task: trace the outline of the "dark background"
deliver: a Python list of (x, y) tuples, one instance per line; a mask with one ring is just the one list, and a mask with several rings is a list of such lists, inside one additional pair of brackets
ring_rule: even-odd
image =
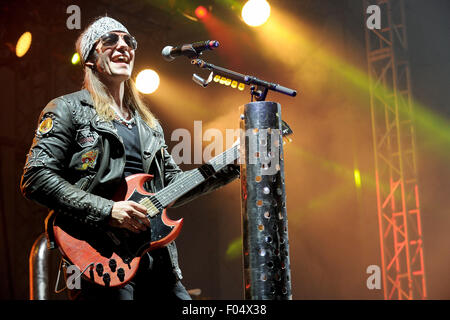
[[(134, 74), (146, 67), (156, 70), (161, 78), (160, 89), (146, 99), (152, 111), (161, 120), (170, 149), (177, 143), (170, 139), (172, 130), (183, 127), (193, 132), (194, 120), (203, 120), (203, 128), (238, 128), (239, 106), (249, 102), (249, 91), (239, 92), (214, 83), (204, 90), (191, 81), (193, 71), (205, 75), (182, 57), (168, 64), (160, 56), (162, 47), (215, 38), (222, 44), (215, 52), (209, 52), (203, 56), (209, 62), (297, 89), (299, 93), (296, 99), (269, 92), (269, 99), (281, 103), (284, 117), (294, 130), (293, 142), (284, 146), (293, 299), (383, 299), (382, 290), (368, 290), (366, 268), (370, 265), (381, 265), (375, 190), (370, 181), (374, 175), (372, 134), (368, 93), (348, 81), (330, 67), (334, 62), (367, 75), (364, 10), (361, 0), (288, 0), (270, 1), (274, 17), (284, 17), (282, 25), (288, 31), (249, 28), (239, 18), (243, 1), (140, 1), (0, 1), (0, 85), (2, 113), (0, 124), (0, 299), (28, 299), (28, 256), (34, 241), (42, 232), (46, 209), (24, 199), (20, 193), (19, 183), (25, 159), (36, 128), (38, 115), (47, 102), (55, 97), (78, 90), (81, 86), (82, 69), (70, 63), (75, 41), (81, 30), (68, 30), (66, 7), (76, 3), (81, 9), (82, 30), (96, 17), (107, 14), (123, 23), (139, 41)], [(236, 181), (181, 208), (169, 210), (171, 218), (185, 217), (183, 230), (177, 241), (185, 286), (189, 289), (200, 288), (205, 299), (243, 299), (242, 259), (239, 242), (241, 236), (240, 183)], [(409, 53), (414, 99), (437, 120), (433, 125), (448, 133), (449, 107), (449, 2), (445, 0), (406, 0), (406, 12)], [(450, 226), (449, 197), (450, 177), (448, 140), (433, 139), (427, 128), (417, 127), (417, 152), (426, 277), (429, 299), (450, 299), (450, 244), (448, 232)], [(213, 29), (185, 17), (182, 12), (193, 16), (193, 9), (200, 4), (210, 7), (217, 21)], [(33, 40), (30, 51), (20, 59), (10, 50), (24, 30), (32, 32)], [(362, 189), (356, 189), (353, 176), (355, 166), (362, 172)], [(319, 58), (322, 52), (330, 58), (326, 64)], [(56, 274), (52, 274), (50, 281), (52, 289)], [(52, 252), (53, 260), (57, 260), (58, 252)], [(181, 164), (184, 170), (194, 166)]]

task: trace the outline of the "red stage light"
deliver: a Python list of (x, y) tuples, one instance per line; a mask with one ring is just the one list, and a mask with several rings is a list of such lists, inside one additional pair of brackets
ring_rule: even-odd
[(195, 10), (195, 15), (200, 19), (204, 18), (208, 14), (208, 10), (204, 7), (202, 6), (198, 6)]

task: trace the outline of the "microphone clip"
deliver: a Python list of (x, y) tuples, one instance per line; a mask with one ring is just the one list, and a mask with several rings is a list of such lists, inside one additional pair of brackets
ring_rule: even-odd
[(213, 73), (212, 71), (206, 80), (199, 76), (200, 75), (194, 74), (193, 75), (192, 80), (197, 84), (203, 87), (204, 88), (206, 88), (213, 79)]
[(202, 55), (202, 51), (198, 51), (194, 48), (192, 44), (184, 44), (181, 48), (181, 52), (183, 52), (183, 56), (184, 55), (190, 59), (198, 58)]
[(268, 92), (268, 88), (266, 87), (259, 86), (259, 84), (255, 89), (255, 87), (253, 84), (250, 88), (251, 97), (251, 101), (252, 103), (254, 98), (257, 101), (265, 101)]

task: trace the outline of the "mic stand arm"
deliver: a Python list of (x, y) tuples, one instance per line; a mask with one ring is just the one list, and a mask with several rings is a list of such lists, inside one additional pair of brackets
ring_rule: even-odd
[(198, 67), (210, 70), (215, 74), (229, 78), (248, 85), (252, 85), (251, 90), (252, 102), (254, 97), (257, 101), (264, 101), (266, 97), (269, 90), (275, 91), (290, 96), (295, 97), (297, 93), (296, 90), (291, 89), (285, 87), (278, 84), (259, 79), (253, 76), (246, 75), (211, 64), (204, 61), (200, 59), (192, 59), (190, 63), (198, 66)]

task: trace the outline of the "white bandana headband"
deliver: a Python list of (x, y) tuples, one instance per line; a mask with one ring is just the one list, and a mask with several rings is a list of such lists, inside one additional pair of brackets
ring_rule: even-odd
[(91, 24), (80, 36), (77, 41), (77, 51), (81, 58), (83, 63), (86, 61), (93, 46), (97, 41), (101, 37), (105, 34), (109, 32), (115, 31), (119, 31), (129, 33), (127, 29), (121, 23), (114, 19), (109, 17), (102, 17)]

